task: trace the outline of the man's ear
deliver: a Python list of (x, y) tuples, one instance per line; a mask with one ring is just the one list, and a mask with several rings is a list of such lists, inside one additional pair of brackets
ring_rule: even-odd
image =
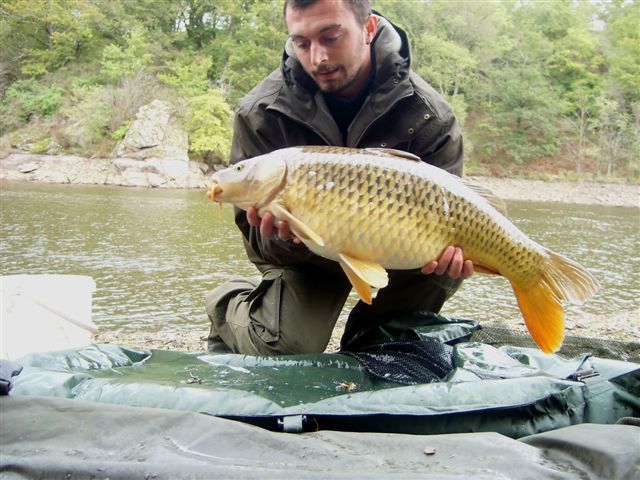
[(365, 42), (367, 45), (371, 43), (375, 37), (377, 33), (378, 21), (378, 16), (371, 14), (367, 19), (365, 23)]

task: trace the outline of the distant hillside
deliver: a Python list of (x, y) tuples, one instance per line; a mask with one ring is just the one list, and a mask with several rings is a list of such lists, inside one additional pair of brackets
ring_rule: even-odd
[[(281, 1), (265, 0), (16, 0), (0, 3), (0, 146), (5, 152), (12, 148), (38, 153), (56, 153), (109, 157), (125, 135), (138, 109), (156, 99), (172, 102), (189, 137), (189, 157), (209, 163), (224, 162), (229, 155), (232, 112), (241, 96), (279, 64), (286, 35)], [(548, 1), (431, 1), (373, 0), (373, 7), (407, 32), (412, 45), (412, 68), (449, 99), (465, 131), (466, 172), (477, 174), (550, 176), (589, 178), (615, 177), (634, 182), (640, 181), (640, 8), (639, 1), (588, 2), (565, 0)]]

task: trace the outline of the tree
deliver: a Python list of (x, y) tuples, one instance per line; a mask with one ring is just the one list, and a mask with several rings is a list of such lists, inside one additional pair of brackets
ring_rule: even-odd
[(564, 109), (563, 102), (558, 92), (548, 76), (545, 63), (553, 51), (553, 43), (548, 32), (553, 32), (554, 37), (558, 36), (556, 25), (548, 24), (545, 19), (554, 18), (551, 11), (558, 5), (524, 2), (513, 6), (508, 21), (505, 25), (505, 33), (509, 39), (508, 46), (501, 55), (493, 60), (490, 69), (485, 70), (487, 87), (480, 101), (484, 119), (479, 123), (479, 129), (474, 135), (480, 151), (490, 158), (498, 155), (512, 159), (521, 164), (535, 158), (553, 153), (559, 148), (558, 121)]
[[(599, 44), (590, 20), (597, 12), (590, 3), (578, 3), (573, 6), (575, 12), (568, 17), (566, 27), (553, 44), (553, 52), (547, 62), (549, 74), (560, 93), (566, 107), (566, 122), (571, 128), (567, 133), (566, 145), (575, 158), (575, 170), (578, 175), (582, 173), (585, 156), (588, 150), (588, 138), (598, 112), (596, 99), (603, 93), (603, 72), (605, 61), (599, 50)], [(577, 136), (574, 148), (572, 139)]]
[(448, 40), (444, 40), (429, 34), (423, 34), (416, 43), (419, 50), (423, 51), (421, 64), (416, 72), (436, 88), (450, 101), (459, 122), (463, 127), (466, 116), (467, 106), (463, 92), (471, 84), (477, 65), (475, 59), (466, 48)]
[(2, 18), (2, 26), (0, 41), (9, 48), (3, 48), (2, 59), (3, 64), (13, 65), (12, 76), (23, 75), (33, 77), (41, 76), (48, 72), (64, 66), (76, 58), (82, 49), (88, 46), (95, 33), (95, 25), (101, 21), (100, 11), (88, 0), (45, 0), (41, 1), (29, 0), (1, 0), (0, 5), (0, 14)]
[(249, 3), (241, 10), (228, 10), (234, 13), (227, 19), (228, 35), (209, 45), (207, 49), (213, 59), (211, 78), (228, 89), (230, 104), (235, 105), (238, 100), (274, 69), (278, 67), (287, 36), (282, 17), (280, 1), (262, 0)]
[(212, 60), (207, 57), (189, 54), (185, 54), (177, 57), (172, 61), (168, 62), (163, 71), (157, 74), (158, 78), (164, 83), (175, 87), (179, 95), (186, 98), (192, 97), (206, 93), (210, 86), (208, 75), (212, 65)]
[(146, 31), (139, 26), (127, 36), (124, 48), (112, 43), (108, 45), (104, 48), (101, 66), (101, 73), (109, 82), (115, 82), (124, 77), (130, 77), (136, 74), (138, 71), (147, 67), (152, 63), (153, 57), (149, 50), (149, 43), (146, 38)]
[(640, 103), (640, 2), (615, 0), (608, 12), (609, 17), (606, 26), (606, 31), (609, 42), (609, 53), (610, 75), (622, 90), (625, 102), (629, 105)]
[(185, 121), (189, 131), (190, 153), (210, 164), (218, 162), (227, 162), (229, 157), (231, 145), (231, 110), (225, 100), (223, 92), (216, 89), (210, 89), (206, 93), (189, 99), (187, 103), (187, 112), (185, 116)]

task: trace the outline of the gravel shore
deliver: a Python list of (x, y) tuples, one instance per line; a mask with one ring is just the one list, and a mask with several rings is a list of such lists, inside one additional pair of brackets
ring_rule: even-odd
[(640, 185), (612, 183), (584, 182), (549, 181), (505, 178), (487, 177), (469, 177), (474, 181), (488, 188), (500, 197), (506, 200), (515, 200), (549, 202), (591, 205), (617, 206), (624, 207), (640, 207)]

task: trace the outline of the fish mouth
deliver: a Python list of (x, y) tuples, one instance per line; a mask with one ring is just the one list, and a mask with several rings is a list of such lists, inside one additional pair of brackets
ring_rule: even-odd
[(210, 183), (205, 183), (204, 187), (206, 188), (207, 192), (206, 194), (210, 201), (213, 202), (217, 201), (221, 203), (219, 200), (216, 200), (216, 197), (223, 193), (223, 189), (219, 184), (217, 180), (212, 179)]

